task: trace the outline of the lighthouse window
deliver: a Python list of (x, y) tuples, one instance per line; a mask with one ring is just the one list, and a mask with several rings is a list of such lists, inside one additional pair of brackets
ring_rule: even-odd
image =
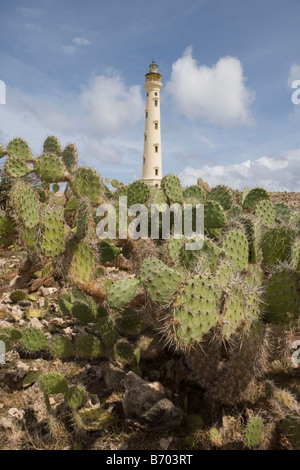
[(158, 124), (159, 123), (155, 122), (155, 129), (158, 129)]
[(147, 91), (147, 96), (148, 98), (149, 94)]
[(156, 167), (155, 172), (155, 176), (158, 176), (158, 169)]
[(147, 134), (145, 134), (145, 142), (147, 139)]
[(155, 96), (158, 96), (158, 94), (159, 93), (155, 92)]
[(155, 151), (157, 154), (158, 150), (158, 146), (155, 146)]
[(148, 116), (148, 112), (146, 112), (146, 119)]
[(154, 102), (156, 107), (157, 105), (158, 107), (158, 100), (156, 100)]
[(146, 160), (145, 156), (144, 158), (143, 156), (143, 162), (145, 165)]

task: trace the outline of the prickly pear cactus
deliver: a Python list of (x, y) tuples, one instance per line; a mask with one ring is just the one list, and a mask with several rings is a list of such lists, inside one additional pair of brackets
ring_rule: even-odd
[(283, 202), (279, 202), (281, 203), (275, 203), (274, 205), (275, 213), (275, 217), (276, 221), (282, 224), (286, 224), (289, 222), (291, 214), (291, 211), (289, 205)]
[(173, 301), (170, 307), (170, 314), (162, 328), (165, 338), (166, 344), (170, 345), (176, 349), (185, 350), (192, 347), (201, 342), (204, 335), (206, 333), (217, 324), (218, 320), (217, 295), (214, 288), (214, 280), (208, 275), (205, 274), (201, 275), (197, 275), (186, 282), (182, 285), (173, 297)]
[(82, 386), (72, 386), (67, 390), (65, 395), (65, 399), (68, 405), (72, 410), (76, 410), (83, 406), (85, 401), (87, 397), (87, 394), (85, 390)]
[(247, 442), (248, 447), (255, 447), (260, 445), (263, 438), (264, 424), (262, 418), (259, 416), (254, 416), (247, 424), (245, 432), (246, 444)]
[(25, 161), (29, 161), (33, 159), (33, 156), (30, 148), (28, 143), (23, 139), (19, 138), (13, 138), (9, 143), (7, 147), (7, 152), (8, 156), (13, 157), (18, 157)]
[(0, 158), (2, 158), (7, 155), (7, 151), (0, 143)]
[(90, 335), (84, 335), (78, 339), (75, 346), (77, 355), (82, 358), (87, 359), (94, 359), (100, 356), (104, 356), (105, 355), (103, 346), (102, 345), (100, 341), (96, 336)]
[(11, 202), (14, 209), (22, 224), (28, 229), (35, 228), (40, 222), (39, 209), (37, 195), (35, 191), (21, 180), (16, 182), (11, 189), (10, 197), (11, 195)]
[(263, 225), (268, 228), (274, 228), (275, 226), (275, 210), (273, 205), (269, 200), (265, 199), (264, 199), (260, 201), (255, 205), (254, 214), (260, 219)]
[(139, 280), (135, 279), (127, 279), (121, 280), (115, 282), (111, 287), (108, 292), (107, 301), (110, 307), (115, 308), (122, 308), (126, 306), (133, 298), (140, 282)]
[(60, 373), (56, 372), (50, 372), (41, 376), (39, 380), (39, 385), (42, 391), (48, 395), (53, 394), (64, 393), (68, 390), (68, 385), (66, 380), (64, 376)]
[(224, 210), (220, 204), (216, 201), (211, 200), (213, 201), (206, 201), (204, 205), (204, 227), (210, 229), (215, 229), (223, 227), (227, 224), (227, 219), (226, 214)]
[(141, 181), (135, 181), (129, 185), (127, 191), (127, 201), (128, 207), (135, 204), (145, 204), (148, 199), (150, 195), (150, 190), (148, 186), (145, 182)]
[(280, 262), (289, 261), (291, 256), (292, 245), (295, 237), (295, 233), (293, 229), (284, 226), (280, 226), (269, 230), (265, 233), (262, 240), (263, 263), (266, 268), (270, 269)]
[(181, 273), (167, 267), (163, 268), (154, 269), (150, 274), (144, 284), (145, 289), (152, 301), (157, 302), (157, 303), (170, 301), (174, 292), (175, 292), (179, 285), (184, 279), (184, 277)]
[(48, 346), (48, 342), (46, 337), (44, 333), (39, 329), (34, 327), (28, 327), (24, 329), (23, 334), (21, 341), (21, 345), (25, 350), (29, 352), (33, 352), (40, 351), (44, 349)]
[(73, 316), (79, 320), (84, 323), (94, 323), (97, 319), (97, 308), (95, 302), (91, 299), (88, 300), (90, 301), (79, 300), (75, 300), (73, 304), (72, 303), (71, 313)]
[(35, 161), (34, 167), (36, 175), (42, 180), (49, 183), (56, 183), (66, 181), (68, 177), (68, 173), (66, 168), (64, 164), (57, 155), (44, 153), (44, 154), (38, 157)]
[(60, 335), (53, 337), (50, 344), (50, 346), (51, 353), (54, 357), (58, 358), (63, 359), (73, 356), (74, 352), (74, 348), (72, 343), (67, 337)]
[(292, 270), (278, 267), (280, 268), (272, 273), (266, 281), (265, 286), (265, 292), (263, 300), (263, 309), (265, 317), (269, 322), (283, 324), (289, 323), (293, 317), (299, 317), (300, 313), (300, 297), (298, 291), (298, 282), (296, 273)]
[(25, 161), (20, 157), (14, 156), (7, 158), (7, 159), (5, 163), (5, 172), (10, 176), (14, 178), (20, 178), (32, 172), (33, 170), (31, 166)]
[(90, 168), (86, 167), (81, 167), (73, 172), (72, 177), (70, 183), (72, 190), (75, 196), (80, 198), (84, 196), (88, 198), (92, 204), (99, 204), (102, 202), (103, 190), (103, 185), (102, 181), (100, 177), (96, 171)]
[(77, 167), (78, 161), (78, 152), (76, 147), (75, 144), (68, 144), (62, 153), (62, 160), (65, 165), (65, 166), (69, 172), (70, 172), (74, 171)]
[(269, 199), (269, 195), (267, 191), (265, 189), (261, 188), (253, 188), (245, 193), (245, 196), (243, 197), (242, 204), (243, 208), (247, 210), (253, 210), (255, 207), (256, 203), (263, 199)]
[(222, 248), (224, 253), (225, 259), (231, 262), (235, 269), (239, 271), (243, 271), (247, 270), (248, 266), (248, 262), (249, 252), (248, 242), (246, 236), (242, 231), (238, 230), (230, 230), (227, 234), (222, 244)]
[(216, 201), (222, 206), (224, 210), (229, 210), (233, 203), (233, 198), (232, 191), (227, 187), (223, 185), (219, 185), (217, 186), (211, 190), (207, 198), (208, 200), (212, 200)]
[(183, 201), (183, 195), (181, 186), (179, 178), (177, 176), (170, 174), (171, 175), (166, 175), (162, 180), (161, 185), (164, 192), (168, 199), (171, 203), (182, 203)]
[(45, 154), (51, 154), (59, 156), (57, 157), (61, 156), (62, 152), (62, 148), (60, 143), (57, 137), (53, 136), (48, 136), (45, 141), (44, 144), (43, 149)]
[(45, 211), (44, 216), (43, 224), (44, 232), (42, 238), (41, 248), (41, 252), (47, 257), (53, 257), (63, 253), (65, 250), (65, 238), (64, 234), (63, 211), (63, 207), (57, 207), (53, 209), (51, 207)]
[(194, 185), (187, 187), (183, 192), (183, 194), (184, 200), (191, 199), (191, 198), (196, 200), (200, 202), (205, 202), (206, 198), (206, 194), (203, 188), (199, 186), (195, 185)]

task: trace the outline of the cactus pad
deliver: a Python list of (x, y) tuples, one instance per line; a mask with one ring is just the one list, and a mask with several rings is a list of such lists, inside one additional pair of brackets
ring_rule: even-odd
[(171, 175), (166, 175), (162, 180), (161, 185), (164, 192), (168, 199), (171, 203), (182, 203), (183, 201), (183, 195), (181, 186), (179, 178), (177, 176), (170, 174)]
[(187, 187), (183, 192), (183, 196), (185, 200), (193, 198), (192, 199), (198, 200), (196, 201), (200, 202), (204, 202), (206, 199), (206, 194), (203, 188), (199, 186), (195, 185), (194, 185)]
[(226, 225), (227, 223), (226, 213), (225, 212), (221, 205), (216, 201), (211, 200), (213, 201), (206, 201), (204, 205), (204, 224), (205, 228), (212, 229), (220, 228)]
[(291, 315), (298, 317), (300, 313), (300, 297), (297, 288), (297, 275), (291, 270), (281, 268), (267, 279), (266, 284), (266, 288), (263, 300), (263, 311), (268, 322), (285, 324), (291, 322)]
[(177, 289), (179, 285), (183, 280), (183, 276), (181, 273), (169, 268), (165, 267), (162, 268), (154, 269), (144, 283), (145, 290), (146, 290), (152, 300), (158, 303), (161, 302), (167, 302), (171, 300), (173, 294)]
[(242, 203), (244, 209), (249, 210), (253, 210), (255, 207), (256, 203), (263, 199), (269, 199), (269, 194), (265, 189), (261, 188), (254, 188), (250, 190), (249, 190), (245, 196)]
[(208, 332), (211, 328), (215, 326), (218, 320), (217, 297), (214, 287), (213, 279), (207, 274), (197, 275), (183, 284), (174, 296), (174, 299), (170, 308), (171, 316), (167, 321), (165, 327), (165, 331), (166, 343), (173, 344), (176, 348), (185, 349), (194, 346), (202, 340), (204, 334)]
[(52, 340), (50, 345), (50, 349), (53, 356), (62, 359), (70, 357), (74, 354), (74, 348), (72, 343), (67, 337), (63, 336), (55, 336)]
[(69, 172), (71, 172), (76, 169), (78, 161), (78, 154), (76, 146), (73, 144), (68, 144), (62, 153), (62, 160), (65, 165), (65, 166)]
[(255, 447), (260, 445), (263, 438), (263, 434), (264, 426), (262, 418), (258, 416), (254, 416), (247, 424), (245, 432), (246, 444), (247, 442), (248, 447)]
[(216, 201), (222, 206), (224, 210), (229, 210), (232, 205), (233, 201), (233, 197), (232, 192), (229, 188), (223, 185), (219, 185), (217, 186), (211, 190), (207, 198), (208, 200), (212, 200)]
[(77, 339), (76, 346), (76, 353), (77, 353), (79, 357), (87, 359), (94, 359), (100, 356), (104, 356), (104, 352), (103, 347), (101, 343), (98, 338), (92, 335), (85, 335)]
[(107, 301), (110, 307), (115, 308), (122, 308), (126, 306), (132, 300), (134, 296), (140, 281), (136, 279), (127, 279), (121, 280), (115, 282), (110, 288), (107, 295)]
[(15, 157), (10, 157), (6, 159), (5, 166), (5, 172), (10, 176), (14, 178), (20, 178), (28, 174), (33, 171), (32, 167), (25, 161), (20, 157), (14, 156)]
[(103, 190), (102, 181), (98, 173), (94, 170), (90, 168), (86, 167), (80, 167), (73, 173), (72, 178), (70, 184), (75, 196), (80, 197), (86, 196), (92, 204), (99, 204), (102, 202), (102, 198)]
[(44, 231), (42, 239), (41, 250), (43, 254), (47, 257), (53, 257), (58, 255), (64, 252), (65, 250), (64, 224), (63, 223), (63, 207), (57, 207), (53, 209), (47, 209), (45, 214), (43, 223)]
[(35, 173), (40, 179), (49, 183), (56, 183), (66, 181), (68, 174), (67, 170), (64, 164), (57, 155), (44, 153), (44, 154), (38, 157), (35, 161)]
[(7, 147), (7, 154), (10, 156), (18, 157), (25, 161), (33, 160), (33, 156), (30, 148), (28, 143), (23, 139), (19, 138), (13, 138), (9, 143)]
[(76, 410), (84, 405), (84, 403), (87, 397), (87, 394), (84, 388), (80, 386), (71, 386), (67, 391), (65, 395), (65, 399), (67, 403), (72, 410)]
[(245, 271), (248, 267), (248, 259), (249, 253), (248, 242), (245, 234), (241, 231), (236, 229), (228, 232), (224, 240), (223, 239), (222, 247), (226, 260), (230, 261), (237, 271)]
[(135, 181), (128, 186), (127, 195), (127, 203), (128, 207), (129, 207), (135, 204), (145, 204), (148, 199), (150, 195), (150, 190), (148, 186), (145, 182), (141, 181)]
[(48, 136), (45, 141), (44, 144), (43, 149), (44, 153), (48, 154), (52, 154), (58, 156), (58, 157), (62, 155), (62, 148), (60, 143), (58, 139), (54, 136)]
[(267, 268), (271, 268), (280, 262), (283, 262), (287, 260), (290, 260), (293, 241), (294, 241), (295, 233), (290, 227), (281, 226), (268, 230), (264, 235), (262, 239), (263, 264)]
[(68, 389), (68, 385), (66, 380), (64, 376), (60, 373), (56, 372), (48, 372), (40, 377), (39, 381), (39, 385), (42, 391), (48, 395), (51, 394), (65, 393)]
[(255, 204), (255, 215), (260, 218), (261, 221), (264, 226), (268, 228), (273, 228), (275, 225), (275, 210), (273, 204), (267, 199), (262, 199), (262, 200)]
[(30, 352), (34, 352), (39, 351), (44, 349), (48, 346), (48, 342), (46, 337), (44, 333), (39, 329), (34, 327), (28, 327), (24, 329), (23, 334), (21, 341), (21, 344), (24, 349)]

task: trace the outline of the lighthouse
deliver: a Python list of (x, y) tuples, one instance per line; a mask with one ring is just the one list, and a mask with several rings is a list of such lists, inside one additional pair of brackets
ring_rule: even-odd
[(142, 180), (150, 186), (155, 186), (160, 187), (162, 176), (161, 149), (161, 133), (160, 110), (160, 91), (162, 87), (161, 75), (158, 71), (158, 66), (153, 60), (149, 67), (149, 69), (145, 76), (145, 87), (147, 95), (145, 114), (144, 152), (143, 155), (143, 165)]

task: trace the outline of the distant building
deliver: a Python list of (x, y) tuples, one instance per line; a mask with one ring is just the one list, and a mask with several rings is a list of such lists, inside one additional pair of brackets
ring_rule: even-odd
[(161, 75), (158, 71), (158, 65), (153, 61), (149, 66), (149, 70), (145, 77), (145, 84), (144, 86), (147, 92), (147, 97), (145, 115), (144, 151), (143, 156), (143, 167), (142, 180), (150, 186), (156, 186), (160, 187), (162, 176), (161, 138), (160, 105), (160, 91), (162, 87), (161, 79)]

